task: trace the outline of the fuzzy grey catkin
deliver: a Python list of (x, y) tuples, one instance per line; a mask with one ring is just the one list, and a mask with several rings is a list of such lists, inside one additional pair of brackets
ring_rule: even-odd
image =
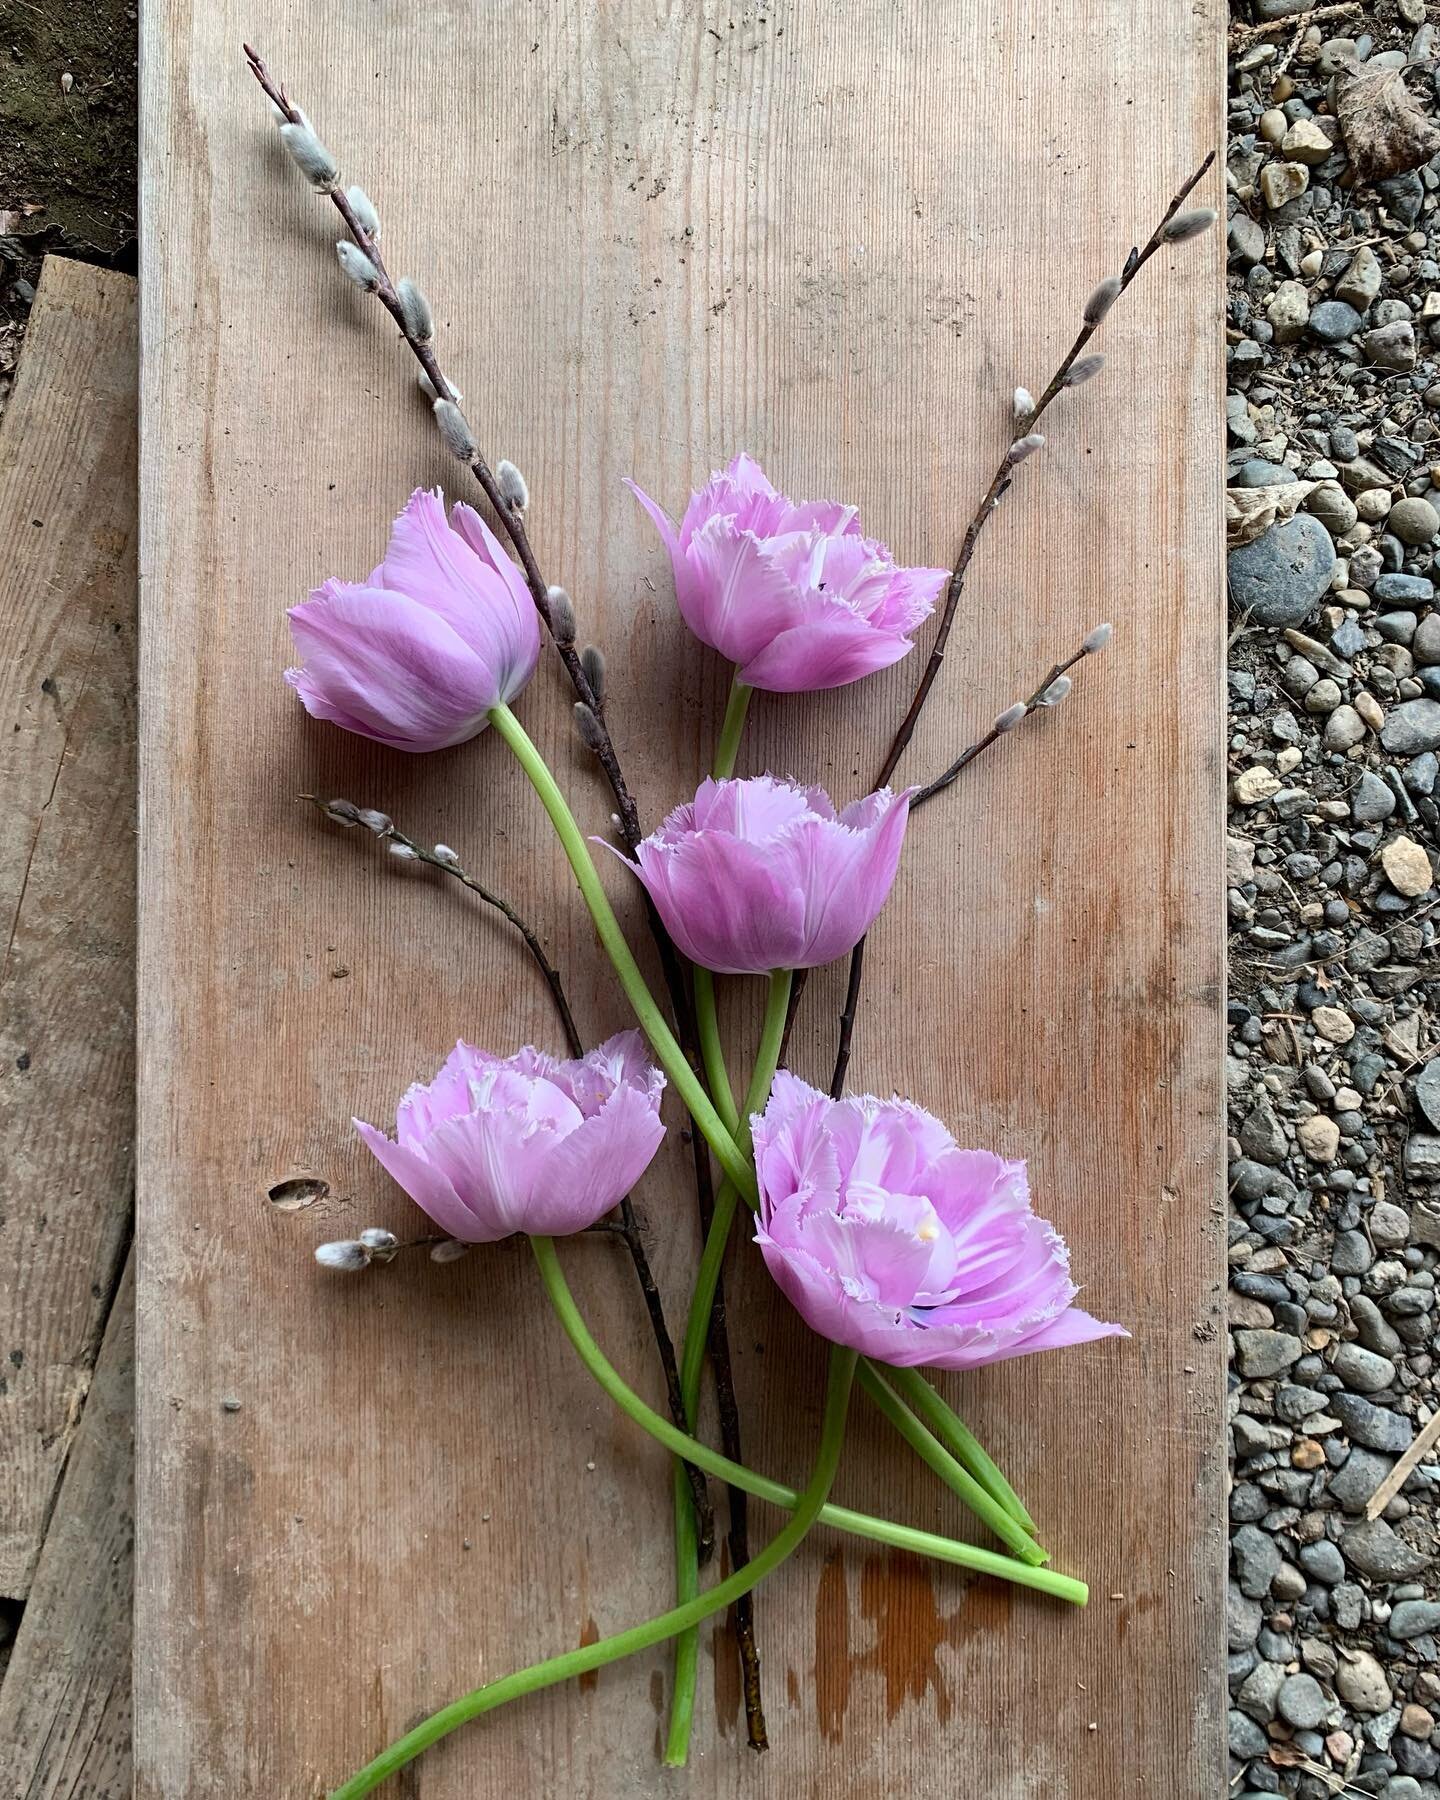
[(1046, 440), (1043, 434), (1032, 432), (1012, 442), (1006, 459), (1013, 465), (1019, 464), (1044, 447)]
[(557, 645), (567, 646), (574, 643), (576, 632), (576, 620), (573, 602), (568, 592), (563, 586), (550, 585), (546, 597), (552, 635)]
[(379, 287), (379, 276), (375, 265), (359, 246), (349, 239), (343, 239), (336, 242), (337, 260), (342, 273), (360, 289), (373, 293)]
[(1083, 310), (1083, 319), (1086, 326), (1094, 327), (1104, 319), (1123, 290), (1120, 278), (1112, 275), (1104, 280), (1093, 290)]
[(1027, 715), (1027, 706), (1022, 702), (1016, 702), (1002, 711), (993, 721), (993, 730), (1002, 734), (1015, 729)]
[(321, 193), (332, 192), (337, 182), (339, 170), (337, 162), (308, 124), (287, 123), (280, 126), (281, 141), (293, 162), (311, 186)]
[[(427, 374), (422, 369), (417, 376), (418, 385), (425, 396), (432, 404), (438, 398), (434, 385)], [(449, 398), (456, 403), (463, 401), (463, 394), (447, 377), (447, 385), (449, 392)]]
[(583, 743), (592, 751), (597, 751), (603, 746), (604, 734), (595, 714), (589, 706), (582, 702), (576, 702), (573, 711), (577, 731)]
[(324, 1267), (341, 1272), (356, 1272), (367, 1267), (370, 1262), (370, 1253), (361, 1242), (354, 1240), (343, 1240), (324, 1243), (317, 1246), (314, 1252), (315, 1260)]
[(1113, 634), (1113, 625), (1108, 622), (1101, 622), (1092, 628), (1082, 641), (1081, 650), (1086, 654), (1093, 654), (1104, 650), (1110, 642)]
[(1168, 222), (1161, 235), (1165, 242), (1176, 244), (1189, 240), (1201, 234), (1216, 222), (1217, 212), (1210, 208), (1198, 208), (1178, 213)]
[(605, 696), (606, 676), (606, 661), (603, 651), (597, 646), (591, 645), (584, 649), (580, 658), (582, 670), (597, 703), (603, 706)]
[(1073, 685), (1072, 678), (1067, 674), (1061, 673), (1046, 688), (1040, 698), (1038, 704), (1045, 707), (1055, 707), (1070, 695)]
[(501, 495), (508, 505), (522, 512), (529, 506), (529, 491), (524, 476), (515, 464), (507, 459), (501, 459), (495, 467), (495, 479)]
[(462, 462), (472, 465), (477, 453), (477, 444), (463, 413), (453, 401), (437, 400), (432, 406), (437, 425), (448, 449)]
[(346, 198), (358, 224), (370, 239), (378, 240), (381, 234), (378, 212), (365, 190), (357, 184), (346, 189)]
[(1069, 388), (1077, 387), (1092, 379), (1101, 372), (1105, 364), (1104, 354), (1095, 353), (1079, 359), (1067, 371), (1064, 385)]
[(434, 316), (428, 298), (415, 282), (407, 277), (397, 283), (396, 293), (406, 334), (414, 343), (429, 344), (434, 339)]

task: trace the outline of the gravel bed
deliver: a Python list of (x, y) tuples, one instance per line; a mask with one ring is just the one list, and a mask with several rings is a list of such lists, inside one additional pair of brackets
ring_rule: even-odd
[[(1440, 1260), (1440, 599), (1440, 8), (1409, 0), (1307, 11), (1302, 0), (1245, 0), (1232, 17), (1228, 135), (1227, 502), (1231, 615), (1228, 862), (1231, 1431), (1229, 1650), (1231, 1794), (1440, 1800), (1440, 1447), (1426, 1428), (1438, 1408), (1436, 1276)], [(1397, 1487), (1389, 1475), (1418, 1439), (1421, 1449)]]

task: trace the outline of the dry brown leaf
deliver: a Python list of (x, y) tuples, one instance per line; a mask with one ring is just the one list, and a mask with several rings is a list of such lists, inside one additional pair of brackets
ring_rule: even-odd
[(1225, 509), (1227, 545), (1232, 548), (1251, 542), (1276, 523), (1290, 518), (1318, 483), (1313, 481), (1299, 481), (1280, 485), (1251, 488), (1226, 488), (1225, 493)]
[(1403, 82), (1404, 69), (1389, 68), (1372, 71), (1355, 64), (1335, 76), (1335, 106), (1351, 167), (1358, 182), (1381, 181), (1421, 166), (1440, 150), (1440, 128), (1424, 113)]

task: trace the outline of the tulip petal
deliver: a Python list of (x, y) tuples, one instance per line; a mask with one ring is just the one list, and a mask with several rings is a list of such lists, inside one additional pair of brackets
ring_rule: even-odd
[(616, 1088), (596, 1113), (585, 1119), (569, 1134), (551, 1145), (536, 1180), (526, 1212), (526, 1230), (548, 1235), (568, 1234), (583, 1230), (608, 1211), (638, 1182), (663, 1142), (666, 1130), (660, 1118), (658, 1100), (627, 1083)]
[(914, 646), (908, 639), (896, 633), (879, 630), (839, 601), (811, 604), (802, 620), (780, 631), (748, 658), (739, 658), (738, 677), (750, 686), (776, 692), (809, 692), (845, 685), (899, 662)]
[(632, 868), (641, 880), (676, 945), (689, 960), (717, 973), (767, 973), (778, 968), (796, 968), (803, 949), (803, 900), (798, 888), (786, 888), (774, 873), (772, 849), (749, 844), (723, 832), (697, 832), (669, 847), (651, 839), (641, 842)]
[(760, 538), (725, 518), (713, 518), (695, 532), (684, 552), (690, 577), (686, 594), (676, 593), (687, 623), (697, 636), (738, 666), (750, 663), (788, 626), (800, 624), (805, 616), (804, 602), (793, 581), (780, 564), (767, 553)]
[(361, 1138), (391, 1176), (444, 1233), (465, 1242), (489, 1242), (507, 1233), (490, 1230), (461, 1200), (448, 1178), (414, 1149), (394, 1142), (381, 1131), (356, 1118), (353, 1122)]
[(291, 681), (309, 710), (316, 695), (323, 696), (327, 707), (356, 721), (362, 733), (397, 748), (415, 751), (436, 749), (463, 742), (483, 728), (496, 696), (492, 671), (438, 614), (400, 594), (331, 582), (288, 613), (292, 634), (305, 666)]

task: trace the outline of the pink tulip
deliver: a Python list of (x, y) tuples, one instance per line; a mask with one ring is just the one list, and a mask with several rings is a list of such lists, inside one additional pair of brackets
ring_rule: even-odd
[(862, 535), (856, 508), (829, 500), (796, 505), (774, 488), (756, 462), (743, 452), (692, 496), (678, 531), (666, 513), (633, 483), (629, 484), (659, 531), (671, 558), (679, 608), (693, 633), (736, 665), (738, 679), (749, 686), (780, 692), (804, 692), (842, 686), (895, 663), (913, 647), (908, 635), (929, 615), (950, 571), (897, 566), (885, 545)]
[(491, 707), (519, 695), (534, 672), (540, 649), (539, 623), (524, 577), (476, 511), (456, 503), (447, 524), (442, 493), (417, 489), (395, 524), (384, 560), (364, 584), (329, 580), (287, 614), (303, 666), (285, 672), (309, 714), (395, 748), (414, 752), (440, 749), (466, 741), (485, 727)]
[(1066, 1246), (1053, 1227), (1032, 1213), (1024, 1165), (981, 1151), (960, 1150), (942, 1123), (912, 1103), (865, 1096), (834, 1102), (783, 1070), (776, 1078), (764, 1115), (751, 1120), (761, 1201), (756, 1237), (772, 1276), (808, 1324), (822, 1336), (885, 1363), (964, 1369), (1127, 1332), (1076, 1309)]
[(847, 954), (867, 931), (888, 896), (898, 865), (912, 789), (896, 795), (886, 788), (837, 812), (824, 792), (768, 776), (702, 783), (693, 802), (680, 806), (638, 848), (636, 870), (674, 943), (692, 962), (719, 973), (754, 973), (819, 966)]
[(639, 1032), (619, 1033), (578, 1061), (559, 1061), (529, 1046), (502, 1060), (461, 1041), (431, 1083), (412, 1086), (397, 1108), (396, 1140), (357, 1118), (355, 1128), (388, 1172), (447, 1235), (464, 1242), (492, 1242), (512, 1234), (567, 1235), (583, 1230), (619, 1202), (650, 1164), (664, 1136), (659, 1107), (665, 1077), (648, 1064)]

